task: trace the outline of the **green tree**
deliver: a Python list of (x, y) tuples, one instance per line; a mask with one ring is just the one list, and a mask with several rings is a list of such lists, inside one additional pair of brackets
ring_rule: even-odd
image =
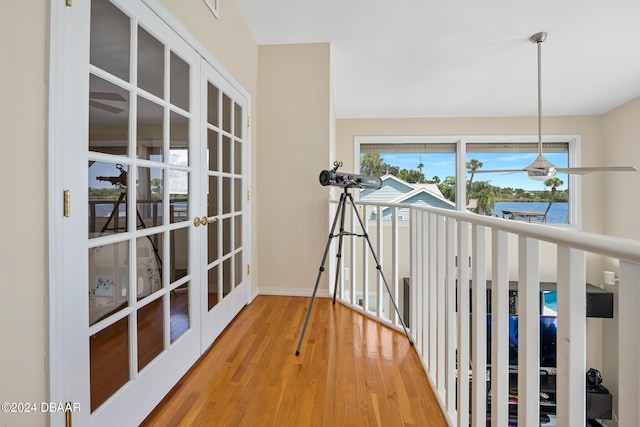
[(475, 159), (472, 159), (466, 163), (467, 172), (471, 174), (471, 175), (467, 185), (467, 189), (466, 204), (468, 205), (469, 204), (470, 196), (470, 191), (472, 182), (476, 171), (483, 166), (483, 163)]
[(454, 176), (447, 176), (443, 182), (438, 185), (438, 189), (439, 188), (444, 197), (453, 202), (455, 202), (456, 196), (456, 181)]
[(480, 181), (472, 184), (468, 194), (477, 201), (476, 213), (486, 215), (492, 216), (496, 199), (496, 195), (499, 191), (500, 188), (490, 185), (488, 181)]
[[(423, 172), (424, 164), (421, 162), (420, 162), (417, 167), (421, 176), (424, 178)], [(420, 183), (424, 182), (421, 179)]]
[(551, 194), (548, 205), (544, 213), (543, 222), (546, 222), (547, 215), (554, 201), (557, 191), (557, 187), (563, 186), (563, 181), (556, 177), (544, 180), (544, 185), (547, 187), (551, 187)]
[(416, 170), (412, 170), (402, 169), (396, 176), (406, 182), (411, 183), (421, 183), (425, 181), (424, 175), (420, 172)]
[(438, 184), (441, 182), (440, 178), (437, 176), (433, 176), (430, 183), (433, 183), (437, 185)]
[(372, 175), (381, 176), (386, 172), (383, 168), (383, 160), (379, 153), (369, 153), (361, 157), (360, 166), (361, 173), (364, 175)]

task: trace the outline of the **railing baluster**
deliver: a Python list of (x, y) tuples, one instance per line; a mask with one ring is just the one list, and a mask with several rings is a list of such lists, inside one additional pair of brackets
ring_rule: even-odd
[(437, 362), (436, 358), (437, 350), (437, 312), (438, 308), (437, 301), (437, 265), (436, 261), (437, 249), (436, 214), (428, 213), (428, 234), (427, 238), (428, 248), (428, 282), (430, 307), (428, 311), (429, 315), (429, 366), (433, 373), (437, 372)]
[(470, 311), (469, 294), (469, 281), (470, 277), (468, 260), (469, 256), (469, 223), (461, 221), (458, 224), (458, 245), (457, 249), (458, 259), (458, 270), (457, 299), (458, 303), (457, 312), (457, 359), (458, 363), (457, 368), (457, 394), (458, 398), (457, 417), (458, 426), (469, 426), (469, 382), (468, 378), (469, 372), (469, 315)]
[(422, 300), (421, 305), (423, 313), (422, 316), (422, 342), (421, 351), (429, 372), (434, 368), (431, 365), (431, 361), (429, 357), (430, 329), (429, 323), (431, 307), (429, 298), (430, 296), (429, 265), (428, 260), (430, 255), (429, 250), (428, 238), (429, 228), (429, 213), (425, 212), (421, 216), (423, 237), (421, 243), (422, 248), (421, 265), (421, 276), (420, 280), (422, 285)]
[(637, 401), (640, 394), (640, 344), (640, 288), (638, 281), (640, 274), (640, 264), (634, 264), (621, 260), (619, 273), (618, 338), (618, 415), (619, 427), (626, 427), (637, 426), (640, 419), (640, 406)]
[(492, 396), (491, 413), (492, 426), (508, 426), (509, 361), (508, 346), (508, 322), (509, 316), (508, 297), (509, 289), (508, 236), (506, 232), (493, 229), (492, 234), (492, 274), (491, 297), (491, 338), (491, 392)]
[(447, 410), (450, 420), (457, 420), (456, 413), (456, 355), (457, 337), (456, 333), (457, 329), (456, 318), (456, 268), (455, 264), (457, 235), (457, 219), (449, 218), (446, 223), (446, 315), (446, 395), (445, 399)]
[(487, 400), (486, 383), (486, 350), (487, 342), (486, 319), (486, 230), (484, 226), (473, 225), (472, 255), (473, 271), (472, 290), (471, 294), (472, 302), (472, 368), (472, 426), (486, 426), (486, 404)]
[(586, 425), (585, 389), (586, 385), (586, 307), (584, 303), (579, 304), (575, 302), (585, 300), (586, 290), (586, 280), (585, 273), (586, 263), (585, 252), (563, 246), (558, 246), (557, 254), (558, 268), (557, 293), (558, 315), (557, 343), (556, 347), (557, 355), (557, 417), (558, 425)]
[(518, 425), (529, 426), (539, 425), (539, 312), (540, 308), (539, 281), (539, 263), (538, 240), (520, 236), (519, 240), (518, 283)]
[(438, 215), (436, 220), (437, 234), (437, 249), (435, 253), (437, 275), (436, 279), (437, 285), (437, 347), (436, 382), (439, 394), (442, 395), (445, 388), (445, 375), (446, 369), (445, 358), (446, 324), (445, 320), (446, 304), (446, 293), (446, 270), (445, 272), (446, 258), (445, 217)]
[[(377, 206), (376, 219), (376, 249), (379, 265), (382, 266), (384, 257), (383, 244), (383, 220), (382, 216), (383, 212), (382, 206)], [(384, 285), (380, 271), (376, 275), (376, 291), (375, 295), (376, 305), (376, 314), (378, 318), (383, 318), (383, 289)], [(386, 290), (384, 290), (385, 294)]]

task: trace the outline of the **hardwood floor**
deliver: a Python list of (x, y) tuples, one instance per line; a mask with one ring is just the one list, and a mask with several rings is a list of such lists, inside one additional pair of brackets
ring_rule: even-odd
[(316, 298), (300, 356), (294, 355), (310, 298), (270, 296), (259, 296), (242, 311), (211, 348), (181, 380), (141, 425), (146, 426), (398, 426), (408, 425), (438, 427), (447, 425), (416, 354), (404, 335), (381, 325), (338, 303), (334, 305), (326, 298)]

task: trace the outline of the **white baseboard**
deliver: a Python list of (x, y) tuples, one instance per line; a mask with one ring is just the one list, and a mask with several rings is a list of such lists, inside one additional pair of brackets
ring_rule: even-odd
[[(255, 296), (260, 295), (288, 296), (296, 296), (311, 297), (314, 289), (304, 288), (266, 288), (262, 287), (255, 290)], [(331, 296), (328, 290), (324, 289), (318, 289), (315, 297), (320, 297), (327, 298)]]

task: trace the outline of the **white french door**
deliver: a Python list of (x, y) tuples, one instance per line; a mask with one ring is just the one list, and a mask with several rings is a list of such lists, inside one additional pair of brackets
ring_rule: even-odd
[[(249, 212), (246, 197), (248, 178), (246, 122), (248, 100), (140, 0), (93, 0), (64, 7), (52, 1), (51, 140), (51, 198), (64, 193), (64, 217), (54, 208), (50, 214), (52, 267), (50, 300), (51, 358), (51, 401), (72, 402), (81, 408), (72, 414), (75, 425), (138, 425), (248, 301), (247, 259)], [(62, 414), (52, 414), (52, 423), (57, 424)]]
[(207, 62), (202, 61), (201, 74), (201, 115), (202, 119), (201, 146), (202, 150), (201, 159), (202, 181), (201, 206), (206, 206), (205, 222), (207, 228), (206, 237), (201, 244), (202, 263), (206, 271), (202, 281), (208, 284), (201, 300), (202, 332), (202, 352), (209, 346), (246, 303), (249, 295), (248, 274), (246, 229), (248, 231), (248, 181), (247, 104), (247, 100)]

